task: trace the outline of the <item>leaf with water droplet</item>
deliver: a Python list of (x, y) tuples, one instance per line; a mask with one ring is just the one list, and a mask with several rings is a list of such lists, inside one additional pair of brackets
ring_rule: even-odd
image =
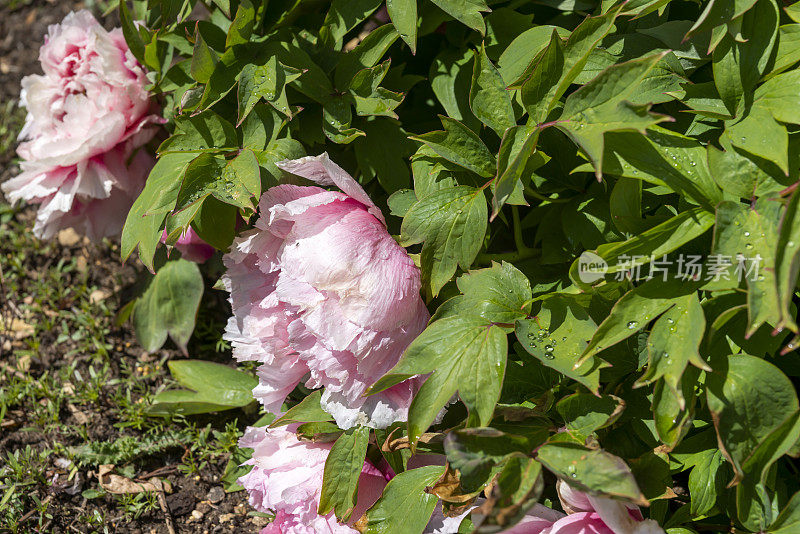
[(557, 344), (532, 345), (524, 342), (522, 344), (529, 353), (537, 358), (545, 365), (579, 382), (592, 391), (599, 389), (599, 370), (608, 365), (600, 359), (592, 359), (576, 370), (574, 365), (579, 355), (586, 346), (586, 341), (596, 329), (596, 324), (576, 300), (570, 297), (558, 295), (543, 300), (535, 319), (523, 319), (516, 322), (516, 334), (518, 339), (523, 340), (528, 339), (528, 335), (535, 333), (535, 338), (542, 341), (549, 335), (553, 338), (561, 336), (563, 341)]

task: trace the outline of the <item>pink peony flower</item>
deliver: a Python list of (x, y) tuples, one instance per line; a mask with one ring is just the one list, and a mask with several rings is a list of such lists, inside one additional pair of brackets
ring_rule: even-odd
[[(213, 256), (215, 249), (198, 236), (196, 232), (191, 227), (187, 227), (175, 243), (173, 247), (179, 251), (183, 259), (197, 263), (204, 263)], [(161, 243), (166, 243), (167, 237), (167, 232), (165, 228), (161, 238)]]
[(574, 489), (560, 480), (556, 486), (562, 506), (569, 513), (566, 515), (537, 503), (520, 522), (503, 532), (503, 534), (664, 534), (664, 530), (652, 519), (644, 519), (638, 507), (608, 498), (590, 495)]
[[(268, 429), (261, 427), (249, 427), (240, 441), (240, 447), (254, 449), (253, 458), (245, 463), (253, 466), (251, 472), (239, 479), (249, 494), (249, 502), (257, 511), (277, 513), (275, 520), (263, 530), (262, 534), (344, 534), (357, 533), (350, 526), (339, 524), (333, 513), (323, 517), (317, 513), (323, 480), (324, 465), (333, 443), (314, 443), (299, 441), (294, 433), (286, 427)], [(370, 506), (376, 502), (387, 482), (383, 474), (366, 461), (359, 482), (357, 504), (351, 516), (351, 522), (358, 520)]]
[(21, 174), (3, 184), (2, 188), (12, 202), (22, 199), (40, 205), (33, 233), (42, 238), (49, 238), (63, 228), (72, 227), (94, 240), (119, 233), (132, 203), (142, 188), (154, 159), (139, 148), (151, 139), (155, 132), (152, 125), (162, 121), (151, 113), (145, 73), (129, 51), (120, 28), (107, 33), (87, 10), (68, 15), (60, 24), (50, 26), (39, 56), (44, 74), (27, 76), (22, 81), (21, 103), (28, 112), (17, 153), (23, 159)]
[(325, 387), (321, 403), (343, 429), (362, 424), (380, 429), (406, 417), (417, 379), (409, 380), (375, 396), (363, 397), (368, 387), (394, 366), (407, 346), (424, 328), (430, 316), (419, 294), (421, 274), (407, 254), (387, 232), (382, 214), (356, 181), (324, 155), (277, 163), (282, 169), (323, 185), (336, 185), (342, 192), (312, 186), (278, 185), (265, 192), (260, 201), (260, 218), (253, 229), (235, 240), (224, 260), (227, 272), (223, 280), (229, 292), (234, 315), (227, 324), (225, 339), (231, 340), (236, 359), (260, 361), (259, 382), (253, 393), (271, 412), (278, 413), (286, 396), (301, 382), (312, 388)]

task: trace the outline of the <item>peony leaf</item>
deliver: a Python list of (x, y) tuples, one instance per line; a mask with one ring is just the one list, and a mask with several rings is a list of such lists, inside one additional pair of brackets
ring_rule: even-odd
[(418, 200), (408, 211), (403, 220), (401, 236), (401, 243), (405, 246), (423, 243), (422, 258), (423, 284), (434, 295), (438, 294), (441, 288), (453, 276), (458, 266), (465, 270), (469, 269), (481, 247), (486, 230), (488, 214), (486, 200), (481, 190), (467, 186), (455, 186), (434, 191)]
[(600, 449), (590, 449), (575, 443), (550, 442), (543, 445), (537, 450), (536, 459), (562, 480), (580, 490), (625, 500), (641, 505), (647, 505), (648, 503), (638, 486), (631, 470), (621, 458)]
[(470, 98), (470, 107), (477, 118), (496, 132), (498, 136), (502, 138), (506, 130), (516, 125), (516, 121), (511, 99), (501, 76), (486, 54), (486, 48), (482, 45), (479, 51), (475, 52)]
[(345, 431), (335, 442), (326, 460), (318, 510), (319, 515), (326, 515), (334, 510), (337, 518), (344, 522), (348, 521), (356, 504), (359, 478), (363, 467), (369, 441), (370, 431), (369, 427), (359, 426)]
[(146, 351), (153, 352), (159, 349), (169, 336), (186, 355), (186, 346), (194, 329), (196, 315), (204, 289), (202, 276), (196, 263), (180, 259), (167, 262), (153, 277), (143, 295), (137, 300), (133, 310), (133, 323), (137, 338)]
[(416, 54), (417, 28), (418, 21), (417, 14), (417, 0), (387, 0), (386, 5), (388, 14), (397, 32), (400, 36), (408, 45), (411, 50), (412, 54)]
[(432, 0), (434, 4), (451, 16), (454, 19), (469, 27), (483, 35), (486, 31), (485, 23), (481, 13), (491, 11), (484, 0)]
[(431, 517), (439, 497), (427, 492), (426, 488), (431, 486), (445, 473), (445, 468), (440, 466), (425, 466), (400, 473), (389, 482), (378, 500), (354, 526), (363, 534), (393, 534), (399, 532), (410, 534), (421, 534)]
[(296, 423), (319, 422), (326, 422), (334, 420), (330, 415), (321, 408), (321, 400), (322, 390), (316, 390), (308, 395), (301, 401), (297, 404), (289, 409), (282, 415), (269, 425), (272, 428)]
[(490, 177), (495, 174), (496, 160), (482, 141), (475, 133), (459, 121), (449, 117), (440, 116), (444, 130), (431, 132), (409, 138), (424, 143), (443, 158), (483, 177)]
[(585, 309), (574, 299), (566, 295), (559, 295), (543, 300), (534, 318), (518, 320), (515, 329), (516, 336), (523, 348), (538, 359), (541, 363), (582, 384), (592, 392), (598, 391), (600, 370), (609, 365), (598, 358), (590, 358), (576, 368), (577, 356), (583, 352), (597, 327)]

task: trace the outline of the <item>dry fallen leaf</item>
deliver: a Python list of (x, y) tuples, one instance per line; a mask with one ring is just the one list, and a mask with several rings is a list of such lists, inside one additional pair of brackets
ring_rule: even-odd
[(137, 482), (131, 479), (118, 475), (112, 473), (115, 466), (112, 464), (104, 464), (99, 467), (97, 476), (100, 486), (107, 492), (113, 494), (139, 493), (161, 491), (162, 486), (164, 491), (171, 492), (171, 485), (167, 482), (158, 480), (155, 482), (148, 481), (144, 482)]

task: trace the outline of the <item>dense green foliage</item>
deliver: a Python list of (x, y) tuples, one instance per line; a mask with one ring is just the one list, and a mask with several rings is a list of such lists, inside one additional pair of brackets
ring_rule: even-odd
[[(439, 497), (457, 507), (487, 488), (486, 527), (515, 520), (532, 502), (555, 498), (550, 472), (580, 488), (647, 506), (645, 513), (675, 534), (701, 531), (794, 533), (800, 520), (799, 453), (797, 282), (800, 265), (800, 136), (800, 22), (800, 6), (782, 6), (775, 0), (628, 0), (425, 0), (368, 0), (213, 0), (203, 21), (181, 20), (204, 7), (189, 0), (135, 1), (132, 10), (120, 3), (126, 38), (164, 104), (172, 135), (160, 145), (158, 163), (130, 214), (121, 240), (124, 258), (138, 247), (139, 257), (150, 268), (164, 227), (173, 242), (189, 224), (211, 245), (225, 251), (243, 221), (250, 221), (261, 193), (285, 178), (274, 162), (324, 152), (358, 179), (386, 215), (390, 231), (419, 263), (432, 322), (373, 393), (415, 374), (432, 373), (412, 404), (408, 425), (367, 436), (363, 428), (340, 435), (327, 467), (322, 507), (346, 518), (352, 511), (355, 482), (364, 454), (382, 454), (399, 473), (360, 524), (364, 532), (421, 532)], [(336, 437), (336, 429), (314, 404), (299, 404), (287, 417), (308, 424), (301, 433)], [(446, 453), (456, 484), (444, 484), (441, 467), (403, 470), (411, 449)], [(430, 427), (455, 392), (459, 397), (442, 422)]]

